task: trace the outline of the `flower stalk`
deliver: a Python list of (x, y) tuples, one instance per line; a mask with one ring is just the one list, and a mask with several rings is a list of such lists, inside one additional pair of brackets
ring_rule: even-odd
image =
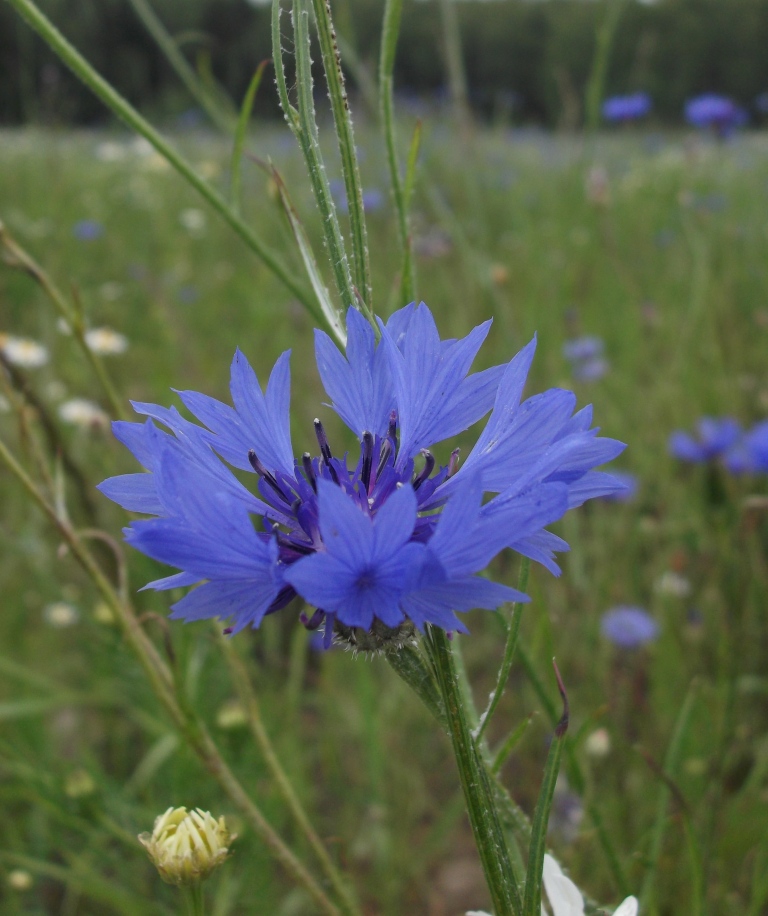
[(438, 628), (430, 626), (425, 642), (443, 695), (454, 752), (475, 841), (492, 898), (496, 916), (521, 916), (520, 882), (514, 873), (505, 838), (498, 815), (491, 784), (471, 733), (458, 680), (455, 661), (447, 634)]

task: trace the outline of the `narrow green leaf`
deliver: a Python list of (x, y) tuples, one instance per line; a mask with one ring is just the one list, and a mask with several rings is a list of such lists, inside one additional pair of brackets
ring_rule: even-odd
[(179, 747), (180, 741), (177, 733), (167, 733), (155, 741), (143, 757), (126, 783), (125, 791), (129, 793), (138, 793), (149, 784), (156, 774), (173, 755)]
[(548, 755), (541, 788), (533, 818), (527, 869), (523, 912), (524, 916), (541, 916), (541, 887), (544, 855), (546, 850), (546, 841), (547, 827), (564, 745), (564, 741), (569, 722), (569, 709), (567, 695), (557, 666), (553, 659), (553, 664), (561, 697), (563, 702), (563, 713), (555, 729)]
[(532, 712), (512, 731), (499, 748), (493, 758), (491, 765), (491, 771), (494, 775), (498, 773), (527, 730), (537, 713)]
[(668, 823), (667, 810), (672, 791), (668, 780), (674, 780), (679, 766), (685, 735), (689, 726), (698, 691), (698, 682), (694, 680), (690, 686), (681, 706), (669, 743), (663, 765), (664, 780), (659, 791), (656, 814), (648, 860), (649, 864), (645, 874), (639, 898), (641, 910), (646, 912), (651, 910), (654, 892), (654, 885), (666, 829)]
[(398, 651), (385, 653), (385, 658), (396, 674), (412, 688), (442, 727), (448, 732), (449, 728), (443, 700), (433, 674), (419, 650), (411, 646), (406, 646)]
[(336, 337), (344, 344), (346, 336), (343, 318), (334, 306), (332, 302), (317, 264), (311, 245), (301, 221), (288, 195), (286, 187), (279, 173), (274, 168), (272, 174), (278, 188), (281, 202), (287, 216), (321, 311), (320, 315), (314, 312), (316, 318), (323, 319), (328, 323)]
[(240, 212), (242, 165), (242, 158), (248, 126), (251, 116), (253, 106), (266, 66), (270, 61), (266, 60), (261, 62), (252, 78), (242, 104), (234, 139), (231, 166), (230, 204), (236, 213)]
[[(523, 605), (519, 602), (512, 603), (511, 619), (501, 665), (499, 670), (495, 687), (489, 698), (488, 706), (480, 718), (480, 725), (477, 735), (477, 740), (481, 739), (489, 722), (501, 699), (508, 679), (518, 642)], [(530, 559), (523, 557), (518, 580), (518, 591), (526, 592), (530, 568)]]

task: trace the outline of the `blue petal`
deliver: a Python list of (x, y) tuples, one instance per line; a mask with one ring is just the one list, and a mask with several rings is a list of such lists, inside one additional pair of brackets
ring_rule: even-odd
[(159, 515), (164, 514), (164, 506), (158, 495), (156, 485), (155, 476), (150, 473), (138, 473), (111, 477), (96, 486), (99, 491), (125, 509), (139, 513)]
[(388, 329), (379, 321), (382, 332), (382, 345), (386, 350), (394, 382), (401, 443), (398, 458), (398, 468), (420, 450), (466, 429), (484, 415), (490, 408), (500, 374), (491, 369), (473, 380), (465, 377), (490, 328), (490, 321), (478, 326), (463, 340), (441, 342), (431, 312), (422, 302), (412, 315), (402, 353)]
[(267, 578), (259, 578), (219, 582), (211, 582), (201, 585), (172, 606), (171, 619), (182, 619), (186, 622), (217, 617), (225, 619), (235, 618), (231, 632), (236, 633), (249, 624), (257, 628), (277, 592), (274, 583)]
[(347, 312), (347, 329), (346, 360), (326, 333), (315, 330), (315, 349), (317, 366), (325, 389), (332, 401), (333, 407), (348, 427), (359, 437), (366, 431), (382, 437), (387, 432), (390, 414), (394, 406), (394, 392), (384, 350), (375, 346), (375, 337), (370, 323), (353, 307)]

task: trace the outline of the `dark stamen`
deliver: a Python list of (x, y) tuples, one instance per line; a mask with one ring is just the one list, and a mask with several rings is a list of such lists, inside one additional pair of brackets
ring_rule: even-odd
[(365, 431), (361, 440), (362, 460), (361, 479), (366, 492), (368, 492), (371, 479), (373, 456), (374, 437), (371, 432)]
[(275, 477), (258, 458), (254, 450), (250, 449), (248, 453), (249, 462), (258, 475), (268, 483), (283, 500), (285, 500), (285, 495)]
[(425, 464), (422, 470), (414, 479), (412, 485), (414, 490), (416, 490), (430, 477), (435, 465), (435, 459), (431, 452), (426, 449), (422, 449), (421, 454), (425, 460)]
[(315, 552), (315, 548), (310, 545), (302, 544), (283, 532), (278, 532), (276, 538), (278, 545), (302, 555), (309, 555)]
[(318, 608), (314, 613), (310, 619), (303, 610), (299, 616), (300, 621), (305, 628), (311, 631), (316, 630), (325, 617), (325, 612)]
[(393, 409), (390, 414), (389, 423), (388, 436), (397, 447), (397, 412)]
[(313, 490), (316, 492), (317, 488), (315, 474), (310, 453), (309, 452), (305, 452), (302, 457), (302, 463), (305, 475)]
[(449, 462), (448, 469), (447, 479), (451, 477), (455, 474), (458, 467), (459, 461), (459, 457), (460, 449), (456, 447), (451, 454)]
[(379, 462), (376, 474), (376, 479), (378, 479), (386, 466), (393, 449), (392, 442), (387, 438), (381, 445)]
[(320, 447), (321, 453), (326, 462), (330, 466), (330, 459), (333, 457), (331, 451), (325, 431), (320, 420), (315, 418), (314, 423), (315, 431), (318, 443)]

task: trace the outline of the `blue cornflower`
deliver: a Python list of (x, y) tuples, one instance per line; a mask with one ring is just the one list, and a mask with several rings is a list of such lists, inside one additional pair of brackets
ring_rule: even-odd
[(94, 241), (101, 238), (104, 234), (104, 226), (96, 220), (90, 219), (84, 219), (75, 223), (72, 228), (73, 235), (79, 240), (84, 241)]
[(650, 96), (644, 92), (638, 92), (628, 95), (610, 97), (603, 102), (602, 109), (603, 116), (606, 120), (616, 122), (626, 122), (639, 119), (646, 116), (652, 108), (652, 102)]
[(768, 473), (768, 421), (762, 421), (746, 432), (743, 436), (726, 454), (724, 458), (724, 463), (728, 470), (735, 474), (743, 474)]
[(604, 343), (601, 338), (594, 336), (584, 336), (566, 341), (563, 346), (563, 354), (570, 363), (573, 377), (578, 381), (596, 381), (603, 377), (609, 370), (609, 363), (603, 356)]
[(660, 628), (656, 620), (646, 611), (640, 607), (626, 606), (619, 606), (607, 612), (603, 615), (601, 623), (601, 632), (607, 639), (619, 648), (634, 649), (653, 641), (658, 637)]
[(718, 418), (704, 417), (699, 420), (697, 427), (697, 438), (683, 431), (674, 431), (669, 439), (668, 447), (671, 454), (680, 460), (698, 463), (712, 461), (728, 453), (737, 443), (741, 436), (741, 429), (739, 423), (731, 417)]
[[(320, 454), (294, 460), (289, 421), (289, 352), (279, 357), (264, 392), (244, 355), (237, 350), (231, 368), (232, 407), (196, 391), (178, 391), (182, 403), (204, 426), (185, 420), (176, 409), (134, 402), (135, 411), (149, 418), (143, 423), (115, 422), (114, 431), (148, 472), (110, 478), (99, 489), (125, 508), (156, 517), (131, 523), (125, 539), (144, 554), (182, 570), (147, 587), (166, 589), (202, 583), (174, 605), (171, 617), (192, 620), (213, 617), (230, 618), (228, 633), (259, 624), (265, 615), (284, 607), (297, 595), (317, 610), (301, 619), (310, 630), (324, 625), (326, 645), (336, 633), (371, 634), (389, 641), (429, 623), (451, 631), (467, 632), (455, 612), (478, 608), (494, 609), (511, 600), (528, 600), (522, 593), (478, 575), (499, 552), (509, 547), (559, 573), (553, 553), (568, 546), (544, 528), (586, 500), (622, 489), (622, 483), (595, 468), (622, 452), (624, 444), (596, 436), (590, 406), (574, 414), (575, 395), (555, 388), (521, 401), (536, 339), (506, 364), (469, 375), (470, 367), (491, 326), (487, 321), (461, 340), (441, 340), (428, 307), (410, 304), (379, 324), (381, 339), (377, 344), (371, 325), (353, 308), (348, 311), (345, 353), (321, 330), (315, 336), (316, 361), (332, 407), (360, 441), (359, 457), (351, 463), (333, 453), (321, 421), (314, 424)], [(460, 469), (456, 448), (445, 466), (438, 466), (430, 447), (466, 430), (490, 411), (488, 423)], [(237, 469), (257, 474), (256, 496), (219, 459)]]
[(728, 136), (737, 128), (743, 126), (748, 120), (747, 112), (730, 98), (716, 94), (708, 93), (690, 99), (685, 106), (685, 119), (695, 127), (711, 129), (722, 136)]

